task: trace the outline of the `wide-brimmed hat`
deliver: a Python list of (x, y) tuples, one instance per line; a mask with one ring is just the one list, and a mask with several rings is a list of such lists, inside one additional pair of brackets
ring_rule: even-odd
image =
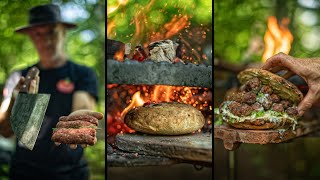
[(29, 24), (26, 26), (20, 27), (15, 30), (15, 32), (21, 33), (25, 33), (31, 28), (42, 25), (49, 24), (61, 23), (62, 24), (67, 28), (73, 28), (77, 26), (76, 24), (71, 23), (63, 21), (62, 20), (61, 14), (59, 6), (52, 4), (47, 4), (45, 5), (35, 6), (29, 10)]

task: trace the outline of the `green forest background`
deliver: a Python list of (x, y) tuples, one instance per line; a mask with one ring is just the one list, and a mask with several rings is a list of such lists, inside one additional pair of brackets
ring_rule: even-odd
[[(297, 57), (320, 57), (320, 39), (318, 35), (320, 31), (319, 24), (319, 19), (320, 15), (319, 6), (320, 2), (317, 0), (310, 0), (306, 1), (302, 0), (293, 0), (289, 1), (285, 0), (227, 0), (225, 1), (214, 1), (214, 58), (220, 59), (231, 63), (240, 64), (256, 62), (260, 62), (264, 48), (264, 42), (263, 38), (267, 28), (267, 20), (269, 16), (276, 16), (279, 22), (284, 16), (290, 19), (289, 29), (294, 38), (291, 48), (290, 55)], [(252, 51), (251, 50), (254, 45), (259, 46)]]
[[(105, 42), (105, 0), (51, 0), (30, 0), (26, 1), (16, 0), (0, 0), (0, 7), (0, 87), (1, 91), (6, 79), (12, 71), (17, 70), (36, 63), (38, 58), (35, 48), (28, 37), (24, 35), (13, 33), (17, 27), (25, 26), (28, 22), (28, 11), (31, 7), (42, 4), (53, 3), (60, 6), (66, 21), (72, 22), (77, 24), (78, 28), (68, 31), (65, 47), (68, 55), (74, 62), (85, 65), (92, 68), (97, 74), (99, 81), (99, 97), (100, 101), (98, 102), (97, 111), (104, 113), (105, 109), (104, 98), (105, 100), (105, 81), (104, 77), (105, 71), (104, 58), (105, 50), (104, 46)], [(103, 119), (100, 124), (102, 130), (97, 131), (98, 141), (96, 145), (85, 149), (85, 155), (88, 160), (91, 173), (91, 179), (104, 179), (105, 157), (105, 144), (104, 140), (105, 132), (105, 124)], [(8, 165), (4, 164), (0, 166), (0, 179), (7, 179)], [(0, 145), (3, 144), (6, 140), (2, 138), (0, 141)]]

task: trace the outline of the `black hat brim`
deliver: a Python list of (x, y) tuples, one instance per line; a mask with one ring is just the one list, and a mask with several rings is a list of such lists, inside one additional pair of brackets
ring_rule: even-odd
[(77, 26), (76, 24), (65, 22), (47, 22), (45, 23), (31, 24), (31, 25), (20, 27), (16, 29), (15, 30), (16, 33), (26, 33), (31, 29), (38, 26), (50, 24), (55, 24), (60, 23), (64, 25), (67, 29), (76, 28)]

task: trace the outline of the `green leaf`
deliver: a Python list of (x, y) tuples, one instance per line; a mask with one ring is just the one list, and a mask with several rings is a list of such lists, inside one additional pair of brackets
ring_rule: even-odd
[(263, 98), (265, 95), (263, 93), (259, 92), (257, 96), (257, 98)]
[(214, 122), (214, 125), (222, 125), (223, 123), (223, 122), (222, 118), (218, 118), (218, 120)]
[(265, 111), (257, 111), (259, 112), (255, 112), (256, 116), (257, 117), (261, 117), (265, 115)]
[(214, 114), (216, 115), (216, 119), (217, 119), (214, 123), (214, 125), (222, 125), (223, 123), (222, 114), (220, 114), (219, 108), (214, 108)]
[(219, 115), (220, 114), (219, 109), (220, 108), (214, 108), (214, 114)]
[(270, 110), (269, 113), (270, 111), (271, 115), (279, 117), (284, 115), (283, 114), (283, 113), (275, 111)]

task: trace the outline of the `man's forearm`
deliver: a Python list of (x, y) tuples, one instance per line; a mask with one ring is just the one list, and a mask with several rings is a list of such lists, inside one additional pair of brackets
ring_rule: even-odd
[(15, 99), (13, 98), (11, 98), (10, 101), (7, 111), (1, 113), (0, 120), (0, 134), (4, 136), (5, 137), (9, 137), (13, 135), (14, 134), (11, 127), (10, 118), (11, 113), (12, 109), (12, 108), (14, 104)]
[(72, 112), (82, 109), (94, 110), (95, 106), (96, 106), (96, 102), (94, 98), (88, 93), (85, 91), (78, 91), (74, 93), (73, 97), (72, 108)]

